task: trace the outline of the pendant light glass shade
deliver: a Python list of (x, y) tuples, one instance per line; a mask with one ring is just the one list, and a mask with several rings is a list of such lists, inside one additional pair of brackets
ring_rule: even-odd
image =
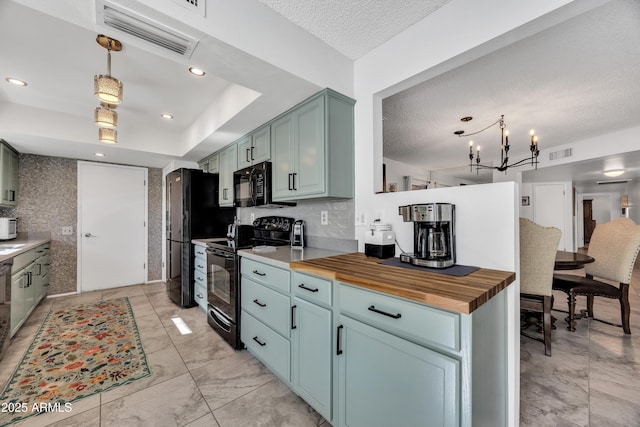
[(103, 143), (110, 144), (116, 144), (117, 142), (117, 131), (114, 129), (104, 128), (100, 128), (99, 131), (99, 141)]
[(95, 109), (95, 123), (98, 127), (103, 128), (115, 129), (117, 125), (117, 119), (118, 117), (116, 111), (110, 109), (103, 104)]
[(94, 92), (96, 97), (101, 101), (110, 104), (119, 104), (122, 102), (123, 86), (121, 81), (112, 77), (109, 75), (96, 75), (94, 78)]

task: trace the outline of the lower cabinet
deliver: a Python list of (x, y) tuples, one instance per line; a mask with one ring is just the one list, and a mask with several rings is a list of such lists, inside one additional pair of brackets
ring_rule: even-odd
[(332, 342), (332, 311), (293, 296), (292, 314), (293, 318), (292, 335), (292, 386), (295, 392), (299, 395), (327, 420), (332, 420)]
[(194, 244), (194, 299), (202, 311), (207, 311), (207, 303), (208, 299), (207, 290), (207, 274), (206, 251), (206, 247), (200, 244)]
[(35, 304), (39, 303), (46, 295), (49, 282), (50, 252), (50, 243), (41, 245), (35, 249), (35, 256), (33, 276), (33, 282), (35, 297)]
[(15, 256), (13, 259), (11, 282), (11, 322), (10, 335), (13, 336), (23, 324), (37, 303), (36, 298), (36, 287), (33, 280), (35, 267), (35, 262), (36, 251), (33, 249)]
[(337, 332), (340, 345), (338, 349), (339, 359), (340, 425), (352, 427), (366, 426), (371, 427), (377, 426), (384, 427), (396, 425), (409, 426), (458, 426), (460, 404), (459, 381), (459, 361), (347, 317), (340, 316), (340, 328)]

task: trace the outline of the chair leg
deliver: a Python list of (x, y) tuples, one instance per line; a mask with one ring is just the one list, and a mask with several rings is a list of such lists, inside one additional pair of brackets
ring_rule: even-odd
[(552, 303), (551, 296), (543, 296), (543, 331), (544, 335), (545, 355), (551, 357), (551, 310)]
[(594, 318), (593, 309), (594, 300), (594, 296), (592, 295), (587, 295), (587, 313), (588, 317), (593, 318)]
[(620, 301), (621, 309), (621, 314), (622, 326), (625, 334), (630, 334), (630, 326), (629, 322), (630, 318), (630, 306), (628, 296), (629, 289), (629, 285), (621, 283), (620, 285), (621, 295)]
[(575, 313), (576, 299), (575, 295), (571, 292), (570, 291), (568, 298), (568, 308), (569, 310), (568, 325), (567, 329), (572, 332), (575, 332), (575, 327), (576, 323), (575, 318)]

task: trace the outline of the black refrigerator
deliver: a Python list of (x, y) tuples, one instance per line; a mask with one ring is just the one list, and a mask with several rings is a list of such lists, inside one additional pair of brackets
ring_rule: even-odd
[(182, 168), (169, 173), (166, 177), (166, 208), (167, 248), (166, 281), (167, 292), (171, 300), (178, 305), (186, 308), (195, 306), (194, 293), (194, 252), (192, 239), (217, 237), (226, 237), (227, 225), (233, 222), (235, 214), (235, 208), (220, 207), (218, 201), (218, 188), (219, 178), (218, 174), (205, 173), (200, 170)]

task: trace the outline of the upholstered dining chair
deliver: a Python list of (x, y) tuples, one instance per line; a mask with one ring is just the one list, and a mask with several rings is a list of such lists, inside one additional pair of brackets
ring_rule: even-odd
[[(554, 274), (553, 289), (560, 290), (568, 294), (568, 307), (569, 311), (568, 326), (569, 331), (575, 331), (575, 317), (576, 296), (586, 296), (587, 302), (587, 315), (595, 320), (615, 326), (621, 326), (626, 334), (630, 334), (629, 318), (630, 310), (628, 295), (634, 264), (640, 248), (640, 227), (628, 218), (621, 218), (606, 223), (597, 225), (591, 238), (587, 253), (596, 260), (585, 266), (586, 277), (567, 274)], [(621, 311), (621, 325), (600, 319), (594, 319), (593, 306), (595, 296), (619, 300)], [(607, 281), (616, 282), (616, 286), (597, 279), (603, 279)]]
[(551, 227), (545, 227), (525, 218), (520, 218), (520, 303), (521, 311), (529, 311), (541, 313), (543, 320), (542, 324), (543, 338), (536, 337), (521, 330), (522, 335), (544, 342), (545, 348), (545, 355), (551, 356), (551, 334), (552, 324), (551, 319), (553, 274), (555, 258), (561, 234), (559, 229)]

